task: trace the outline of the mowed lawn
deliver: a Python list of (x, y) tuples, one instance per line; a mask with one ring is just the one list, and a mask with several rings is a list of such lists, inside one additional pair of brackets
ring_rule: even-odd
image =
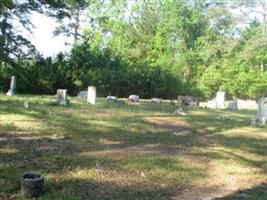
[[(26, 96), (6, 97), (3, 93), (0, 97), (0, 199), (24, 199), (20, 193), (20, 177), (23, 173), (31, 171), (43, 174), (45, 178), (44, 190), (40, 199), (146, 199), (225, 199), (229, 200), (240, 199), (267, 199), (267, 128), (260, 126), (251, 126), (250, 121), (257, 111), (235, 111), (183, 108), (189, 115), (181, 116), (173, 114), (177, 107), (166, 102), (160, 105), (151, 104), (147, 101), (141, 101), (140, 105), (133, 105), (124, 100), (115, 102), (102, 99), (97, 99), (96, 105), (89, 105), (83, 99), (70, 98), (71, 104), (65, 107), (56, 105), (54, 96)], [(29, 101), (30, 109), (24, 109), (23, 104), (25, 100)]]

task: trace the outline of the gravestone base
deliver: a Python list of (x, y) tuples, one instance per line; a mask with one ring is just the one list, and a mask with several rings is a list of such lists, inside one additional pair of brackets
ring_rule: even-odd
[(15, 94), (14, 90), (9, 90), (6, 94), (7, 96), (11, 96), (15, 95)]
[(63, 106), (69, 105), (70, 101), (69, 103), (69, 100), (65, 100), (67, 101), (58, 101), (59, 106), (60, 105), (64, 105)]

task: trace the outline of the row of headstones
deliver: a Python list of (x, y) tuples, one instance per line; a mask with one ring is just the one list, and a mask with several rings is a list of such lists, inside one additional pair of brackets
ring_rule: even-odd
[[(257, 112), (255, 122), (258, 121), (265, 124), (267, 120), (267, 98), (261, 98), (258, 103), (258, 109)], [(225, 92), (217, 92), (216, 97), (216, 98), (210, 101), (208, 101), (207, 107), (210, 108), (217, 108), (222, 109), (226, 106), (224, 105), (225, 97)], [(239, 109), (243, 107), (250, 106), (248, 107), (257, 105), (256, 101), (247, 100), (249, 101), (239, 100), (239, 99), (236, 101), (231, 101), (228, 106), (231, 109)], [(65, 105), (69, 104), (69, 101), (67, 95), (67, 90), (65, 89), (58, 89), (57, 92), (57, 102), (61, 105)], [(96, 87), (93, 86), (89, 86), (86, 94), (87, 98), (87, 102), (91, 104), (95, 104), (96, 98)], [(185, 101), (185, 102), (193, 105), (194, 106), (198, 106), (199, 104), (199, 99), (188, 96), (180, 96), (182, 97), (178, 97), (178, 101)], [(16, 77), (12, 75), (10, 84), (10, 88), (6, 94), (6, 95), (11, 96), (15, 95), (16, 83)], [(139, 100), (139, 96), (137, 95), (131, 95), (127, 98), (131, 101), (136, 102), (140, 101)], [(159, 98), (152, 98), (150, 102), (159, 104), (162, 100)], [(117, 98), (113, 96), (109, 96), (106, 98), (111, 99), (115, 99)], [(85, 94), (86, 90), (84, 93)]]
[[(245, 100), (239, 99), (231, 101), (229, 103), (227, 108), (234, 110), (238, 110), (255, 108), (258, 107), (258, 108), (255, 119), (254, 119), (253, 123), (259, 122), (265, 124), (267, 120), (267, 98), (263, 97), (261, 98), (260, 98), (257, 106), (257, 102), (252, 100)], [(216, 97), (216, 98), (210, 101), (208, 101), (207, 107), (209, 108), (216, 109), (214, 108), (224, 109), (225, 107), (225, 92), (217, 92)]]
[[(78, 97), (87, 98), (87, 102), (91, 104), (95, 104), (96, 98), (96, 87), (93, 86), (89, 86), (87, 91), (83, 91), (79, 92)], [(58, 89), (57, 92), (57, 100), (58, 104), (62, 105), (66, 105), (69, 104), (68, 96), (67, 93), (67, 89)], [(13, 76), (11, 78), (10, 88), (8, 92), (6, 93), (8, 96), (12, 96), (15, 94), (16, 84), (16, 78), (17, 77)], [(129, 101), (136, 102), (140, 101), (139, 100), (139, 96), (137, 95), (131, 95), (128, 97)], [(152, 98), (151, 101), (153, 103), (160, 104), (161, 102), (161, 98)], [(114, 100), (118, 99), (114, 96), (108, 96), (107, 99)]]
[[(58, 104), (63, 105), (65, 105), (69, 104), (68, 96), (67, 94), (67, 90), (65, 89), (58, 89), (57, 92), (57, 100)], [(89, 86), (88, 89), (87, 102), (91, 104), (95, 104), (96, 94), (96, 88), (93, 86)], [(11, 77), (10, 88), (6, 94), (7, 96), (11, 96), (15, 95), (16, 85), (16, 77), (14, 76)], [(27, 105), (24, 105), (24, 107), (28, 107), (28, 103), (27, 101), (26, 103)]]
[(243, 100), (241, 99), (233, 100), (226, 102), (229, 104), (225, 104), (225, 92), (217, 92), (216, 97), (208, 102), (207, 104), (207, 108), (216, 109), (216, 108), (221, 109), (225, 109), (223, 108), (234, 110), (255, 109), (258, 106), (256, 101), (252, 100)]
[[(132, 102), (139, 102), (140, 97), (137, 95), (129, 95), (128, 100)], [(80, 91), (77, 96), (79, 98), (87, 98), (88, 91)], [(151, 103), (160, 104), (161, 102), (161, 98), (158, 98), (154, 97), (152, 98), (151, 99)], [(106, 98), (109, 100), (117, 100), (117, 97), (115, 96), (108, 95)]]
[(220, 109), (224, 109), (239, 110), (245, 110), (254, 109), (258, 107), (258, 105), (256, 101), (252, 100), (243, 100), (241, 99), (233, 100), (226, 102), (225, 101), (225, 92), (217, 92), (216, 97), (213, 99), (207, 102), (207, 108), (216, 109), (216, 108)]
[[(57, 92), (57, 101), (59, 105), (68, 105), (70, 103), (68, 97), (67, 93), (67, 89), (58, 89)], [(87, 102), (91, 104), (95, 104), (96, 100), (96, 87), (92, 86), (90, 86), (88, 87), (87, 96)]]

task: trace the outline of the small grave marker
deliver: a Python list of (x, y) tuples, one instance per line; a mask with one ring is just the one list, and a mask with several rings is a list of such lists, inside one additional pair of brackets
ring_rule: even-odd
[(137, 95), (129, 95), (128, 100), (132, 102), (138, 102), (139, 100), (139, 96)]
[(67, 90), (65, 89), (58, 89), (57, 92), (57, 101), (59, 105), (64, 105), (64, 106), (69, 104), (69, 102), (67, 94)]
[(29, 108), (29, 102), (28, 101), (24, 101), (24, 108), (27, 109)]

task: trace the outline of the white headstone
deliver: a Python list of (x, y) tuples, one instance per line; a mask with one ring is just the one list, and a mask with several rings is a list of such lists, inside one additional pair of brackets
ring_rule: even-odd
[(107, 99), (112, 100), (116, 100), (118, 98), (115, 96), (107, 96)]
[(25, 109), (29, 108), (29, 104), (28, 101), (25, 101), (24, 103), (24, 107)]
[(130, 95), (128, 98), (128, 100), (134, 102), (138, 102), (139, 100), (139, 96), (137, 95)]
[(208, 100), (207, 107), (208, 108), (215, 109), (217, 104), (216, 105), (216, 100), (214, 99), (209, 101)]
[(11, 77), (10, 87), (9, 91), (5, 94), (8, 96), (13, 96), (15, 94), (16, 84), (16, 77), (14, 76)]
[(67, 90), (65, 89), (58, 89), (57, 92), (57, 100), (58, 104), (62, 105), (66, 105), (69, 104), (69, 101), (67, 97)]
[(252, 100), (247, 100), (237, 99), (237, 104), (238, 110), (255, 109), (257, 108), (257, 102)]
[(161, 98), (152, 98), (151, 100), (151, 104), (152, 103), (160, 104), (161, 102)]
[(265, 124), (267, 120), (267, 98), (261, 98), (258, 103), (258, 110), (256, 116), (256, 121), (258, 121), (262, 123), (263, 124)]
[(87, 98), (87, 102), (91, 104), (95, 104), (96, 98), (96, 87), (92, 86), (89, 86), (88, 89)]
[(224, 107), (225, 96), (225, 92), (217, 92), (216, 97), (216, 108), (223, 109)]
[(182, 115), (183, 116), (187, 115), (183, 110), (181, 107), (175, 111), (174, 110), (174, 114)]

